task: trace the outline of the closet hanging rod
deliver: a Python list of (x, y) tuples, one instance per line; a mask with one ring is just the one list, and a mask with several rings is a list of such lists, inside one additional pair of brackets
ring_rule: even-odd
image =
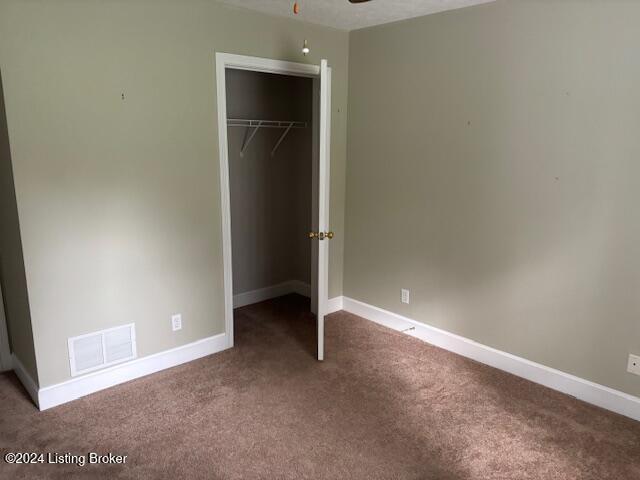
[(286, 121), (250, 119), (235, 119), (229, 118), (227, 121), (227, 127), (236, 127), (269, 128), (290, 128), (307, 128), (307, 122), (297, 121)]
[(276, 151), (291, 129), (307, 128), (307, 122), (291, 121), (257, 120), (255, 119), (233, 119), (229, 118), (227, 121), (227, 127), (235, 127), (254, 128), (247, 138), (246, 134), (240, 152), (240, 156), (243, 157), (245, 151), (257, 132), (261, 128), (281, 128), (285, 130), (278, 140), (271, 152), (271, 156), (273, 157)]

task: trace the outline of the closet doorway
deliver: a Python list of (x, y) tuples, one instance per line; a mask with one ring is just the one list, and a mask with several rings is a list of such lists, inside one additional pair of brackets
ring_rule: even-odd
[(328, 250), (333, 234), (329, 228), (329, 178), (331, 70), (324, 59), (319, 66), (221, 53), (216, 53), (216, 68), (220, 174), (224, 263), (225, 323), (228, 346), (234, 345), (234, 296), (237, 307), (292, 291), (309, 295), (310, 309), (316, 318), (317, 360), (324, 360), (324, 317), (327, 313), (328, 293)]

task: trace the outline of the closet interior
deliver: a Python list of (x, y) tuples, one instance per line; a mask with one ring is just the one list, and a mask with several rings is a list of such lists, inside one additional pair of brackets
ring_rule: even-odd
[[(227, 118), (234, 309), (243, 306), (290, 293), (312, 297), (312, 276), (317, 267), (312, 260), (314, 247), (308, 236), (314, 225), (314, 164), (317, 169), (317, 157), (313, 152), (317, 137), (314, 133), (314, 79), (236, 69), (226, 69)], [(316, 309), (309, 303), (310, 310)]]

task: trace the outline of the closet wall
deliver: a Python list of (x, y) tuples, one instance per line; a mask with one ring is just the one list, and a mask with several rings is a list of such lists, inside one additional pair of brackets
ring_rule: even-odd
[(272, 157), (271, 152), (284, 130), (262, 128), (255, 135), (241, 157), (240, 153), (247, 128), (228, 127), (233, 263), (233, 290), (235, 295), (295, 280), (310, 284), (311, 245), (307, 235), (311, 227), (312, 135), (312, 79), (237, 70), (227, 70), (226, 78), (227, 94), (227, 112), (229, 118), (250, 119), (307, 121), (307, 129), (291, 129)]

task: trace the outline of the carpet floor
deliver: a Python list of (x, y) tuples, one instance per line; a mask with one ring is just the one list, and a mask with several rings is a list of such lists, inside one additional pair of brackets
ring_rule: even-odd
[(0, 450), (3, 457), (6, 452), (109, 453), (128, 455), (125, 465), (9, 465), (0, 458), (0, 479), (36, 478), (225, 479), (476, 479), (480, 480), (553, 479), (640, 479), (640, 424), (540, 386), (474, 362), (344, 312), (329, 315), (326, 322), (326, 362), (315, 361), (315, 324), (306, 299), (292, 295), (235, 310), (236, 348), (97, 393), (44, 412), (37, 412), (13, 373), (0, 375)]

